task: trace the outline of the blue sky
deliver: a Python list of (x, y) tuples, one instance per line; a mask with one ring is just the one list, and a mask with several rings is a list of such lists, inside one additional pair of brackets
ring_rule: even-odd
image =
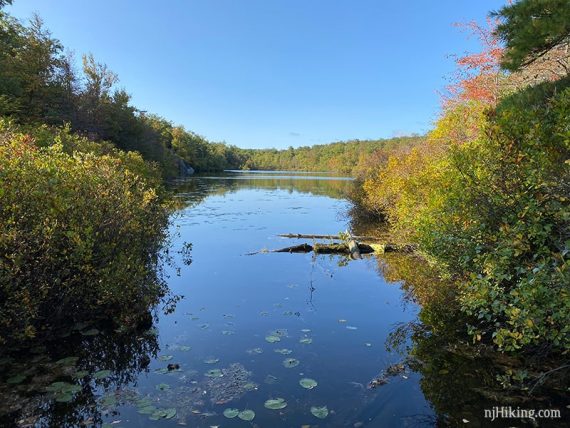
[(250, 148), (300, 146), (349, 139), (385, 138), (429, 130), (440, 108), (437, 90), (441, 90), (454, 66), (448, 55), (477, 50), (476, 39), (470, 39), (452, 24), (471, 20), (484, 21), (488, 11), (500, 8), (505, 0), (189, 0), (154, 1), (140, 0), (15, 0), (8, 12), (25, 21), (35, 11), (41, 16), (52, 33), (80, 58), (81, 54), (91, 52), (120, 76), (120, 83), (132, 96), (133, 104), (139, 108), (157, 114), (213, 140)]

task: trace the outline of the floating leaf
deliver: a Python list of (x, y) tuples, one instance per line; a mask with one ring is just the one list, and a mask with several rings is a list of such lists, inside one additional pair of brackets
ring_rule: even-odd
[(252, 410), (247, 409), (242, 411), (238, 414), (238, 416), (239, 418), (245, 421), (252, 421), (255, 417), (255, 412)]
[(329, 413), (327, 406), (317, 407), (313, 406), (310, 410), (313, 415), (318, 418), (323, 419), (327, 417)]
[(261, 348), (255, 348), (245, 351), (249, 354), (259, 354), (263, 353), (263, 349)]
[(279, 398), (275, 399), (270, 399), (266, 401), (265, 400), (264, 406), (268, 409), (275, 410), (279, 410), (285, 408), (287, 405), (286, 401), (282, 398)]
[(270, 374), (265, 377), (264, 382), (268, 384), (273, 384), (277, 382), (278, 380), (278, 378)]
[(224, 335), (234, 335), (235, 333), (234, 331), (228, 330), (223, 330), (221, 333)]
[(239, 409), (233, 408), (228, 408), (223, 411), (223, 415), (227, 418), (233, 418), (237, 417), (240, 412)]
[(288, 333), (286, 329), (277, 329), (270, 333), (270, 335), (272, 335), (280, 337), (285, 337), (289, 334)]
[(253, 383), (245, 383), (247, 384), (243, 385), (243, 389), (247, 391), (251, 391), (257, 389), (257, 385)]
[(204, 363), (209, 364), (215, 364), (219, 362), (219, 358), (210, 357), (206, 359), (205, 358)]
[(203, 323), (205, 324), (201, 324), (200, 327), (201, 329), (205, 329), (209, 328), (209, 324), (207, 323)]
[(73, 356), (69, 357), (63, 358), (55, 362), (55, 364), (60, 365), (67, 366), (71, 366), (76, 364), (76, 363), (79, 359), (79, 357), (76, 357)]
[(89, 375), (89, 372), (84, 370), (79, 370), (81, 371), (76, 371), (72, 376), (76, 379), (81, 379)]
[(93, 376), (94, 379), (102, 379), (107, 377), (110, 376), (111, 372), (110, 370), (101, 370), (94, 373)]
[(60, 393), (56, 394), (55, 399), (56, 402), (60, 402), (65, 403), (72, 401), (73, 397), (73, 396), (71, 393), (67, 392), (63, 393)]
[(318, 384), (315, 380), (308, 378), (304, 378), (300, 380), (299, 383), (302, 387), (307, 389), (311, 389), (315, 388)]
[(284, 355), (288, 355), (292, 353), (293, 351), (289, 349), (285, 348), (280, 348), (282, 349), (275, 349), (274, 352)]
[(158, 357), (159, 360), (164, 361), (168, 361), (173, 359), (173, 356), (171, 355), (162, 355)]
[(281, 341), (281, 338), (279, 336), (275, 335), (269, 335), (265, 337), (265, 340), (270, 343), (273, 343)]
[(171, 419), (175, 416), (177, 412), (175, 408), (166, 408), (168, 409), (164, 410), (164, 416), (162, 416), (166, 419)]
[(284, 367), (288, 368), (292, 368), (298, 366), (300, 362), (300, 361), (294, 358), (288, 358), (283, 361), (283, 363)]
[(311, 344), (313, 340), (312, 338), (301, 338), (299, 342), (302, 344)]
[(290, 316), (294, 315), (294, 312), (292, 311), (284, 311), (283, 314), (285, 316)]
[(116, 406), (116, 405), (118, 401), (115, 395), (113, 394), (109, 395), (107, 395), (101, 398), (100, 402), (103, 406), (112, 407)]
[(205, 376), (210, 377), (216, 378), (217, 377), (222, 377), (223, 375), (220, 369), (212, 369), (205, 373)]
[(138, 409), (138, 413), (141, 414), (152, 414), (157, 410), (155, 406), (151, 405), (146, 405), (148, 406), (141, 407)]
[(13, 384), (13, 385), (22, 383), (26, 378), (26, 375), (22, 374), (19, 374), (8, 378), (6, 382), (9, 384)]
[(155, 388), (160, 391), (169, 390), (171, 388), (170, 385), (169, 385), (165, 383), (161, 383), (156, 385), (155, 384)]

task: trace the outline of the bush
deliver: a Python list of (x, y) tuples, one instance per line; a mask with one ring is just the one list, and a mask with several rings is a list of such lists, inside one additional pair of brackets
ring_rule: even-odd
[(0, 132), (0, 343), (11, 343), (40, 336), (54, 328), (94, 318), (114, 319), (122, 323), (131, 321), (159, 301), (166, 291), (156, 272), (159, 251), (165, 238), (168, 213), (153, 185), (158, 178), (138, 154), (119, 152), (107, 146), (108, 154), (96, 154), (87, 148), (87, 141), (62, 129), (51, 144), (45, 144), (51, 131), (39, 128), (36, 133), (46, 137), (43, 143), (39, 137), (37, 143), (48, 147), (39, 147), (29, 133), (8, 132)]
[(461, 278), (460, 301), (463, 311), (473, 318), (469, 328), (474, 340), (492, 340), (500, 349), (515, 350), (527, 346), (544, 346), (545, 350), (570, 348), (570, 222), (570, 81), (565, 80), (534, 87), (504, 99), (495, 110), (489, 113), (488, 123), (482, 136), (450, 150), (440, 182), (427, 190), (425, 207), (416, 219), (416, 236), (425, 251), (448, 266), (450, 270)]

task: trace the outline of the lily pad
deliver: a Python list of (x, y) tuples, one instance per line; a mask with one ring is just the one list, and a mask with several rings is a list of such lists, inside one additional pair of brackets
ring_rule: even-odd
[(138, 413), (141, 414), (152, 414), (157, 410), (155, 406), (151, 405), (146, 405), (148, 406), (140, 407), (139, 406)]
[(72, 401), (73, 397), (73, 396), (71, 393), (67, 392), (64, 392), (56, 394), (55, 399), (56, 402), (66, 403)]
[(164, 416), (162, 416), (166, 419), (171, 419), (175, 416), (177, 412), (175, 408), (169, 408), (165, 410), (164, 411)]
[(57, 365), (70, 366), (75, 365), (76, 363), (79, 359), (79, 357), (72, 356), (70, 357), (63, 358), (57, 361), (56, 362)]
[(306, 378), (304, 378), (300, 380), (299, 383), (302, 387), (307, 389), (311, 389), (315, 388), (318, 384), (314, 379)]
[(173, 359), (173, 356), (171, 355), (162, 355), (158, 357), (159, 360), (164, 361), (168, 361)]
[(227, 418), (234, 418), (238, 416), (240, 412), (239, 409), (233, 408), (228, 408), (223, 411), (223, 415)]
[(310, 410), (312, 414), (316, 417), (320, 419), (323, 419), (327, 417), (329, 413), (327, 406), (323, 406), (319, 407), (313, 406)]
[(169, 390), (171, 388), (169, 384), (164, 383), (160, 383), (160, 384), (155, 385), (155, 388), (160, 391)]
[(265, 408), (273, 410), (279, 410), (285, 408), (287, 405), (286, 401), (282, 398), (278, 398), (276, 399), (271, 399), (267, 400), (264, 404)]
[(219, 358), (210, 357), (206, 359), (205, 358), (204, 363), (209, 364), (215, 364), (219, 362), (220, 361)]
[(289, 349), (285, 348), (281, 348), (279, 349), (275, 349), (274, 352), (284, 355), (288, 355), (292, 353), (293, 351)]
[(80, 371), (76, 371), (72, 376), (76, 379), (81, 379), (89, 375), (89, 372), (85, 370), (78, 370)]
[(109, 376), (110, 376), (111, 372), (110, 370), (101, 370), (94, 373), (93, 376), (94, 379), (103, 379)]
[(246, 351), (247, 353), (252, 355), (255, 354), (259, 354), (263, 353), (263, 349), (261, 348), (252, 348), (254, 349), (249, 349)]
[(257, 385), (255, 383), (251, 383), (251, 382), (249, 383), (245, 383), (247, 384), (243, 385), (244, 390), (249, 391), (251, 391), (257, 389)]
[(255, 412), (252, 410), (247, 409), (242, 411), (238, 414), (238, 416), (239, 418), (245, 421), (252, 421), (255, 417)]
[(223, 330), (221, 333), (224, 335), (234, 335), (235, 333), (234, 331), (230, 330)]
[(112, 395), (105, 395), (105, 396), (101, 398), (100, 403), (104, 406), (109, 407), (113, 407), (117, 405), (118, 401), (116, 397), (117, 396), (110, 394)]
[(205, 376), (214, 378), (218, 377), (222, 377), (223, 375), (222, 371), (219, 369), (212, 369), (205, 373)]
[(26, 378), (26, 375), (22, 374), (18, 374), (9, 378), (8, 378), (6, 382), (13, 385), (22, 383)]
[(314, 339), (310, 338), (304, 337), (306, 338), (301, 338), (299, 342), (302, 344), (311, 344), (313, 340)]
[(273, 343), (281, 341), (281, 338), (279, 336), (275, 335), (269, 335), (265, 337), (265, 340), (270, 343)]
[(294, 358), (288, 358), (283, 361), (283, 363), (284, 367), (289, 368), (293, 368), (299, 365), (300, 361)]

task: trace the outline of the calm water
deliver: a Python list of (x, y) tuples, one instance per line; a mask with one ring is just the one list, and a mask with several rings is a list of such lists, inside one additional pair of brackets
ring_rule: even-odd
[[(25, 356), (0, 359), (0, 399), (0, 426), (42, 426), (165, 427), (183, 425), (194, 427), (432, 427), (445, 419), (441, 415), (451, 415), (450, 425), (488, 426), (481, 409), (511, 400), (486, 390), (493, 386), (498, 372), (493, 361), (460, 352), (457, 345), (448, 353), (449, 342), (418, 329), (418, 307), (408, 300), (410, 289), (399, 281), (398, 272), (416, 272), (423, 290), (431, 281), (414, 259), (380, 260), (372, 257), (352, 262), (341, 256), (253, 252), (290, 246), (305, 241), (279, 238), (280, 233), (335, 234), (348, 228), (347, 203), (342, 196), (351, 184), (350, 179), (313, 174), (279, 174), (237, 173), (193, 178), (175, 186), (179, 208), (172, 220), (171, 262), (164, 267), (172, 293), (184, 296), (170, 314), (158, 309), (154, 327), (136, 334), (78, 325), (76, 334), (63, 336), (57, 343), (29, 350)], [(405, 364), (376, 389), (367, 388), (370, 381), (400, 362)], [(558, 406), (567, 399), (550, 392), (542, 401), (543, 407)], [(256, 414), (252, 421), (225, 417), (247, 410)], [(268, 409), (264, 405), (269, 399), (284, 399), (273, 406), (281, 409)], [(179, 250), (192, 243), (191, 259)], [(252, 418), (249, 411), (240, 416)]]

